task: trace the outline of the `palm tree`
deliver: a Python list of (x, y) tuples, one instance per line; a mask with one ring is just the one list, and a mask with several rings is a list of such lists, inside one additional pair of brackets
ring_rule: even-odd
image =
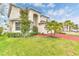
[(61, 32), (63, 28), (63, 23), (58, 23), (58, 22), (54, 20), (50, 22), (47, 22), (46, 24), (46, 28), (49, 32), (50, 30), (52, 35), (52, 30), (54, 30), (54, 36), (55, 34), (56, 33)]
[(59, 23), (60, 29), (61, 32), (65, 30), (62, 29), (64, 28), (63, 23), (59, 22), (61, 23)]
[(46, 22), (46, 24), (45, 28), (47, 29), (47, 34), (50, 30), (52, 34), (52, 23), (50, 22)]
[(52, 30), (54, 30), (54, 36), (55, 34), (55, 33), (59, 33), (62, 32), (63, 27), (63, 23), (58, 23), (57, 21), (53, 20), (52, 22), (51, 20), (52, 26)]
[(79, 28), (78, 24), (75, 24), (73, 28), (73, 29), (77, 30), (77, 33)]
[(71, 20), (68, 20), (64, 22), (64, 26), (68, 27), (67, 28), (67, 32), (68, 30), (70, 33), (71, 29), (71, 27), (72, 29), (74, 24), (75, 23), (71, 22)]
[(51, 22), (52, 26), (52, 30), (54, 30), (54, 36), (55, 34), (57, 31), (57, 30), (59, 27), (58, 28), (58, 23), (54, 20), (52, 21)]

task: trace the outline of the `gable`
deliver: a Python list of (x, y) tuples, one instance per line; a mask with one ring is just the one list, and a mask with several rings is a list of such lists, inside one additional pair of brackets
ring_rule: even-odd
[(18, 8), (14, 6), (10, 5), (12, 6), (8, 7), (12, 9), (9, 9), (9, 14), (10, 12), (9, 19), (15, 19), (20, 17), (20, 8)]

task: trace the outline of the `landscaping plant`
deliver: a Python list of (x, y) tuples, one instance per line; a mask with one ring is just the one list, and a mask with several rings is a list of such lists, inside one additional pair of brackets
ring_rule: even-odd
[(20, 11), (21, 17), (20, 15), (21, 21), (20, 20), (21, 28), (21, 32), (24, 38), (27, 34), (28, 35), (30, 28), (30, 21), (28, 19), (28, 11), (26, 10), (22, 10)]

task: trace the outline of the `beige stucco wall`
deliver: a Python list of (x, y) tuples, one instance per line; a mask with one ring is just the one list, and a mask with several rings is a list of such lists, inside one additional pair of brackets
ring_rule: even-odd
[(18, 22), (16, 21), (10, 21), (10, 26), (9, 24), (10, 28), (9, 26), (9, 32), (22, 32), (20, 30), (18, 31), (15, 30), (15, 22)]
[[(38, 26), (38, 30), (40, 33), (44, 33), (47, 34), (47, 30), (45, 28), (45, 24), (42, 24)], [(41, 16), (40, 19), (40, 21), (45, 21), (46, 23), (47, 19), (47, 18), (43, 16)]]
[(37, 12), (30, 9), (29, 10), (28, 16), (29, 20), (31, 20), (33, 23), (33, 15), (36, 14), (38, 15), (38, 20), (37, 18), (38, 22), (37, 20), (38, 24), (40, 21), (40, 13)]
[(41, 20), (46, 21), (48, 20), (48, 18), (44, 16), (41, 16)]
[(39, 24), (41, 20), (46, 21), (47, 21), (47, 18), (43, 16), (41, 16), (41, 14), (35, 11), (31, 10), (29, 10), (29, 16), (28, 14), (29, 20), (31, 20), (33, 23), (33, 14), (37, 14), (38, 16), (37, 22), (38, 24), (37, 23), (38, 31), (38, 32), (47, 34), (47, 30), (45, 28), (45, 24), (39, 25)]
[(10, 19), (15, 19), (20, 17), (20, 8), (16, 8), (15, 6), (12, 6), (12, 8), (9, 19), (12, 20)]
[(9, 32), (22, 32), (20, 31), (16, 31), (15, 28), (15, 22), (18, 20), (20, 20), (20, 9), (15, 7), (16, 6), (12, 6), (11, 12), (9, 18)]
[(38, 31), (41, 33), (47, 34), (47, 30), (45, 28), (45, 24), (43, 24), (38, 27)]
[[(40, 21), (42, 20), (46, 21), (47, 19), (47, 18), (43, 16), (42, 17), (40, 13), (35, 11), (31, 9), (29, 9), (28, 12), (28, 19), (33, 22), (33, 15), (36, 14), (38, 15), (37, 23), (39, 24), (37, 24), (38, 30), (40, 33), (47, 33), (47, 30), (43, 27), (45, 27), (45, 24), (39, 25)], [(9, 20), (15, 20), (15, 21), (12, 21), (12, 23), (10, 27), (12, 28), (11, 32), (22, 32), (20, 31), (16, 31), (15, 29), (15, 25), (16, 20), (20, 20), (19, 17), (20, 19), (20, 8), (15, 8), (17, 7), (12, 6), (11, 14), (10, 15)], [(33, 26), (33, 24), (30, 25)]]
[(13, 23), (13, 27), (12, 32), (22, 32), (20, 30), (16, 31), (15, 28), (15, 26), (16, 28), (15, 23), (19, 21), (14, 21)]
[(9, 20), (9, 27), (8, 32), (11, 32), (12, 30), (12, 28), (13, 22)]

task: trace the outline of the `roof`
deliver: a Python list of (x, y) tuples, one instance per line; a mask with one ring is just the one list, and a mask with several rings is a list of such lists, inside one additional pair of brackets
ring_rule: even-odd
[(50, 18), (48, 16), (42, 15), (41, 16), (47, 17), (45, 18)]
[(26, 9), (31, 10), (32, 10), (37, 12), (41, 14), (41, 16), (43, 16), (47, 18), (50, 18), (44, 15), (39, 11), (33, 8), (24, 8), (24, 9), (19, 7), (15, 5), (10, 3), (10, 9), (9, 7), (8, 17), (9, 17), (11, 12), (12, 6), (17, 7), (15, 8), (20, 8), (22, 10), (28, 10)]

